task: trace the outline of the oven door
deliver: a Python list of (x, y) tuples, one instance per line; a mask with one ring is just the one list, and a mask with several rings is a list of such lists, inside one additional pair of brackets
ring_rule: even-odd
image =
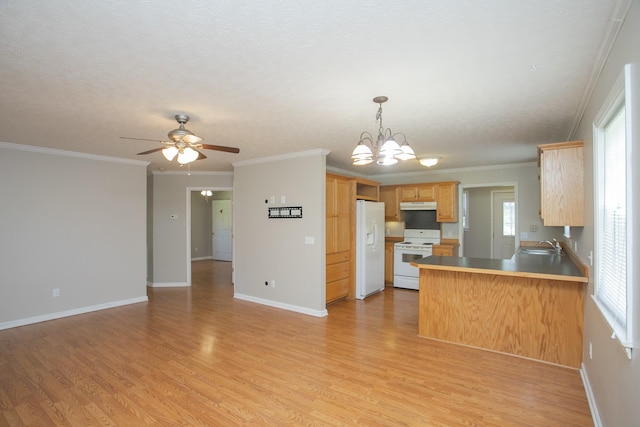
[[(432, 255), (432, 248), (430, 246), (424, 248), (416, 249), (397, 247), (394, 248), (394, 276), (412, 277), (417, 279), (419, 275), (419, 269), (410, 264), (412, 261)], [(395, 277), (394, 282), (395, 284)]]

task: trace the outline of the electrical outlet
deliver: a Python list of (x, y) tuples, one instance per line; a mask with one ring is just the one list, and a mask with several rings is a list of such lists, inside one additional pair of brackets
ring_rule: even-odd
[(59, 288), (54, 288), (52, 291), (53, 298), (54, 297), (58, 297), (60, 296), (60, 292)]
[(521, 232), (520, 235), (520, 239), (528, 239), (529, 235), (528, 236), (528, 232)]

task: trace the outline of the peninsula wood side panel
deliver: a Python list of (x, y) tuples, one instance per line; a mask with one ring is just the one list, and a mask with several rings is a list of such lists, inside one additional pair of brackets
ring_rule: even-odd
[(580, 367), (582, 352), (583, 328), (583, 303), (584, 285), (580, 283), (534, 278), (435, 270), (422, 270), (420, 277), (420, 305), (419, 336), (427, 337), (497, 351), (576, 368)]

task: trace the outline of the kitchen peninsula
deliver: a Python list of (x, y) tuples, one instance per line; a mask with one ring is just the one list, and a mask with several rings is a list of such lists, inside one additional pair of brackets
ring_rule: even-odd
[(572, 254), (545, 256), (516, 253), (511, 259), (491, 259), (433, 256), (411, 263), (420, 269), (419, 288), (419, 336), (446, 341), (576, 368), (580, 366), (582, 354), (584, 285), (588, 282), (588, 269)]

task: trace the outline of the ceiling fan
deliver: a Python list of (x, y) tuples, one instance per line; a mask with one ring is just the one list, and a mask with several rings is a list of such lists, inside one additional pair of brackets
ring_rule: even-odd
[(235, 153), (239, 153), (239, 148), (218, 145), (204, 144), (200, 142), (204, 139), (185, 129), (184, 125), (189, 121), (189, 116), (182, 114), (178, 114), (174, 116), (179, 125), (178, 129), (173, 129), (168, 133), (169, 141), (126, 137), (119, 137), (124, 139), (160, 142), (163, 146), (136, 154), (140, 155), (144, 155), (153, 153), (159, 151), (170, 161), (177, 157), (177, 161), (182, 165), (187, 164), (196, 160), (205, 159), (206, 157), (203, 153), (197, 150), (203, 149), (214, 150)]

